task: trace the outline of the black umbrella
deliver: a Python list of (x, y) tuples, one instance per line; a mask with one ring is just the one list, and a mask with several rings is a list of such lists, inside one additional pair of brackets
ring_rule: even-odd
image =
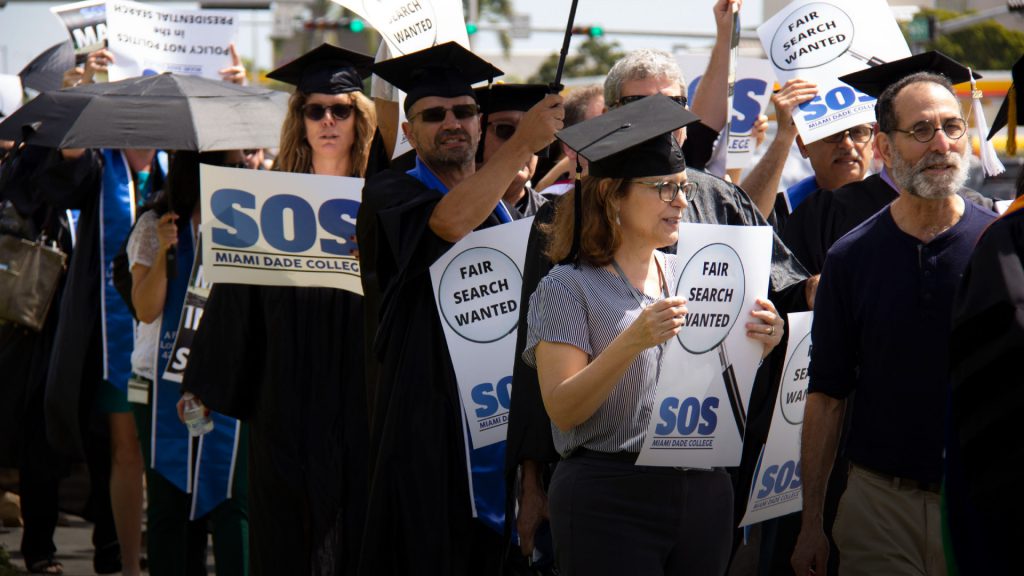
[(63, 73), (75, 66), (75, 56), (71, 41), (67, 40), (54, 45), (38, 55), (18, 73), (24, 87), (30, 88), (39, 92), (44, 92), (62, 89)]
[(58, 148), (126, 148), (209, 151), (277, 146), (287, 107), (287, 94), (263, 88), (249, 87), (198, 77), (166, 73), (108, 83), (88, 84), (39, 95), (0, 123), (0, 139), (16, 140), (22, 137), (23, 126), (35, 123), (40, 124), (26, 142), (37, 145)]

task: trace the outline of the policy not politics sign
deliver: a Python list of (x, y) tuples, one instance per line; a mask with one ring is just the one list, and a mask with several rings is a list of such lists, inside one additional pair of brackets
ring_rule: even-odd
[(909, 56), (910, 51), (888, 4), (883, 0), (798, 0), (789, 4), (757, 29), (763, 47), (774, 67), (780, 84), (792, 78), (801, 78), (817, 83), (818, 93), (813, 100), (801, 104), (794, 113), (794, 121), (804, 142), (809, 143), (855, 125), (874, 122), (875, 98), (858, 91), (837, 78), (846, 74)]
[(89, 53), (104, 48), (107, 36), (106, 15), (106, 0), (85, 0), (80, 2), (76, 2), (53, 7), (49, 10), (60, 19), (68, 31), (72, 41), (77, 63), (83, 63)]
[(203, 269), (207, 282), (282, 286), (338, 288), (362, 295), (356, 236), (356, 221), (364, 179), (230, 168), (202, 165), (200, 170), (202, 215)]
[(529, 218), (472, 233), (460, 241), (430, 267), (435, 298), (456, 376), (473, 448), (478, 449), (506, 439), (515, 347), (526, 245), (533, 218)]
[(665, 344), (653, 411), (637, 465), (707, 467), (739, 465), (746, 425), (746, 409), (763, 348), (761, 343), (747, 337), (745, 324), (754, 318), (749, 314), (756, 309), (755, 298), (767, 296), (771, 257), (772, 229), (767, 226), (752, 227), (683, 223), (680, 227), (677, 255), (684, 264), (678, 278), (673, 279), (674, 294), (687, 298), (685, 323), (677, 335)]
[(810, 360), (812, 312), (789, 313), (788, 326), (789, 344), (768, 438), (759, 457), (752, 483), (745, 515), (739, 526), (750, 525), (798, 511), (802, 509), (802, 483), (800, 453), (800, 440), (808, 382), (808, 369)]
[(237, 41), (239, 25), (236, 15), (228, 11), (194, 10), (167, 8), (125, 0), (108, 0), (106, 7), (109, 47), (115, 58), (115, 63), (109, 67), (108, 74), (111, 81), (149, 74), (169, 72), (220, 79), (219, 70), (231, 65), (229, 44)]
[(415, 52), (450, 41), (455, 41), (469, 49), (469, 42), (463, 12), (462, 0), (332, 0), (338, 4), (354, 12), (364, 19), (379, 32), (389, 48), (392, 57), (397, 57)]
[[(759, 116), (763, 114), (774, 88), (775, 76), (771, 63), (764, 59), (752, 58), (738, 58), (728, 146), (726, 169), (747, 168), (751, 164), (756, 143), (753, 133), (753, 128)], [(692, 100), (709, 61), (708, 56), (697, 54), (677, 54), (676, 59), (688, 83), (686, 94)]]

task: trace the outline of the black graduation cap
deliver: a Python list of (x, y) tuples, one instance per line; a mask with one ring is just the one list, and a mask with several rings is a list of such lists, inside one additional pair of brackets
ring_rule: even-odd
[[(1024, 55), (1015, 62), (1012, 68), (1012, 82), (1009, 90), (993, 122), (986, 140), (991, 140), (994, 134), (1008, 124), (1011, 107), (1015, 113), (1015, 122), (1011, 130), (1015, 140), (1015, 129), (1024, 119), (1024, 108), (1021, 97), (1018, 91), (1024, 87)], [(1007, 148), (1009, 152), (1011, 138), (1007, 138)], [(1015, 153), (1015, 143), (1013, 147)]]
[(685, 169), (685, 161), (681, 149), (672, 136), (672, 132), (699, 119), (696, 115), (666, 96), (658, 94), (644, 98), (558, 132), (556, 137), (589, 161), (589, 175), (600, 177), (629, 178), (675, 174)]
[[(929, 51), (923, 53), (879, 65), (842, 76), (838, 79), (863, 92), (876, 98), (880, 96), (887, 87), (905, 77), (918, 72), (931, 72), (941, 74), (947, 77), (954, 85), (969, 81), (972, 72), (966, 67), (942, 53), (937, 51)], [(978, 73), (972, 73), (975, 79), (982, 78)]]
[(363, 90), (362, 80), (370, 75), (373, 58), (364, 54), (344, 49), (324, 42), (318, 47), (281, 66), (266, 75), (269, 78), (295, 85), (300, 92), (307, 93), (339, 94)]
[[(589, 175), (594, 177), (627, 178), (670, 175), (682, 172), (686, 167), (683, 152), (673, 136), (675, 130), (699, 120), (698, 116), (666, 96), (659, 94), (644, 98), (558, 132), (556, 137), (589, 161)], [(564, 262), (578, 262), (580, 232), (582, 228), (581, 167), (577, 160), (574, 200), (574, 228), (572, 249)]]
[(542, 100), (550, 91), (550, 86), (542, 84), (517, 84), (495, 83), (490, 85), (479, 87), (474, 90), (477, 101), (483, 114), (512, 110), (525, 112)]
[[(476, 100), (482, 112), (481, 123), (481, 133), (486, 132), (489, 122), (489, 114), (506, 111), (516, 111), (525, 112), (542, 100), (550, 91), (550, 86), (542, 84), (516, 84), (495, 83), (479, 87), (474, 90)], [(477, 151), (477, 162), (483, 163), (484, 139), (482, 138)]]
[(465, 95), (476, 97), (470, 85), (486, 80), (491, 80), (504, 74), (502, 71), (455, 42), (448, 42), (396, 58), (376, 63), (372, 72), (406, 93), (404, 107), (407, 112), (417, 100), (428, 96), (453, 97)]

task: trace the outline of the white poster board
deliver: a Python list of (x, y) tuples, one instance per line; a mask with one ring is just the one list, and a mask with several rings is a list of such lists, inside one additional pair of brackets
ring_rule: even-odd
[(202, 165), (200, 170), (201, 182), (203, 265), (206, 281), (258, 285), (338, 288), (362, 295), (356, 239), (356, 221), (364, 179), (230, 168)]
[[(731, 121), (732, 121), (727, 150), (727, 169), (745, 169), (751, 165), (756, 142), (753, 136), (753, 128), (759, 116), (764, 113), (773, 91), (775, 80), (774, 69), (769, 61), (764, 59), (740, 57), (737, 63)], [(676, 59), (688, 84), (686, 92), (691, 101), (695, 95), (697, 87), (707, 67), (709, 56), (701, 54), (677, 54)]]
[(746, 526), (802, 510), (802, 485), (800, 453), (800, 440), (808, 382), (808, 369), (810, 360), (812, 311), (788, 314), (788, 345), (782, 378), (780, 384), (767, 441), (761, 452), (753, 478), (746, 512), (739, 526)]
[(77, 63), (83, 62), (88, 53), (104, 48), (107, 37), (106, 14), (106, 0), (85, 0), (80, 2), (76, 2), (53, 7), (49, 10), (60, 19), (67, 29), (72, 41)]
[(775, 69), (780, 84), (797, 77), (817, 83), (818, 95), (812, 100), (800, 105), (793, 115), (799, 133), (806, 144), (855, 125), (874, 122), (875, 98), (858, 91), (838, 79), (841, 76), (873, 66), (911, 56), (910, 51), (888, 4), (883, 0), (795, 0), (756, 29), (763, 47)]
[(684, 264), (678, 277), (673, 280), (674, 294), (688, 298), (686, 323), (677, 336), (666, 343), (651, 419), (637, 465), (698, 467), (735, 466), (740, 463), (743, 439), (740, 429), (745, 427), (746, 409), (763, 348), (760, 343), (746, 336), (746, 323), (754, 319), (750, 314), (756, 307), (755, 299), (767, 297), (771, 259), (772, 227), (735, 226), (683, 223), (680, 227), (677, 253)]
[(463, 14), (462, 0), (332, 0), (338, 4), (356, 13), (378, 31), (390, 49), (393, 58), (422, 50), (438, 44), (454, 41), (469, 49), (469, 42)]
[(533, 219), (529, 218), (475, 232), (462, 239), (430, 268), (435, 299), (453, 364), (473, 448), (477, 449), (505, 440), (507, 428), (522, 282), (522, 277), (527, 241)]
[(109, 47), (115, 58), (115, 63), (108, 68), (109, 80), (114, 81), (137, 76), (167, 72), (205, 77), (211, 79), (220, 79), (219, 70), (231, 65), (229, 44), (238, 42), (239, 23), (235, 14), (228, 11), (194, 10), (167, 8), (125, 0), (108, 0), (106, 10)]
[(0, 113), (3, 116), (9, 116), (22, 105), (23, 94), (23, 90), (20, 77), (16, 75), (0, 74)]

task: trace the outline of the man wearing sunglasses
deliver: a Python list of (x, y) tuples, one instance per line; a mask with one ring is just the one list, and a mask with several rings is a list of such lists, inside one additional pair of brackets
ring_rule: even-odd
[[(867, 93), (879, 95), (875, 113), (878, 123), (877, 148), (899, 197), (833, 245), (822, 272), (816, 300), (811, 361), (801, 445), (801, 461), (804, 496), (801, 531), (791, 561), (797, 576), (826, 573), (830, 547), (823, 529), (823, 506), (826, 484), (833, 465), (847, 398), (857, 392), (844, 453), (852, 463), (833, 529), (843, 574), (946, 575), (939, 511), (944, 464), (944, 426), (949, 385), (948, 358), (954, 292), (976, 242), (996, 214), (963, 198), (969, 155), (967, 127), (949, 77), (932, 72), (937, 66), (924, 54), (878, 66), (865, 77), (844, 80)], [(953, 82), (968, 80), (968, 70), (950, 65)], [(879, 87), (864, 88), (869, 79)]]
[[(526, 113), (546, 96), (549, 91), (547, 85), (535, 84), (507, 84), (498, 83), (475, 89), (476, 98), (481, 107), (482, 116), (481, 123), (482, 135), (477, 155), (478, 167), (491, 160), (499, 151), (515, 134)], [(502, 202), (508, 207), (513, 218), (518, 219), (535, 215), (546, 199), (532, 189), (531, 180), (536, 170), (538, 159), (537, 154), (531, 154), (528, 160), (520, 167), (505, 193)]]
[(505, 507), (502, 469), (504, 442), (468, 451), (463, 434), (463, 416), (453, 370), (432, 289), (429, 267), (459, 240), (476, 229), (512, 221), (512, 214), (501, 200), (533, 153), (551, 144), (565, 114), (558, 95), (546, 95), (523, 115), (513, 134), (478, 170), (475, 156), (481, 136), (480, 107), (470, 84), (499, 77), (502, 72), (457, 44), (447, 43), (374, 65), (374, 73), (406, 93), (403, 130), (416, 154), (415, 167), (406, 173), (389, 168), (367, 180), (357, 221), (363, 287), (367, 302), (381, 302), (380, 310), (367, 310), (367, 323), (376, 325), (376, 340), (366, 345), (376, 351), (376, 378), (369, 386), (371, 433), (371, 479), (360, 573), (386, 576), (428, 572), (450, 574), (497, 573), (503, 555), (502, 540)]

